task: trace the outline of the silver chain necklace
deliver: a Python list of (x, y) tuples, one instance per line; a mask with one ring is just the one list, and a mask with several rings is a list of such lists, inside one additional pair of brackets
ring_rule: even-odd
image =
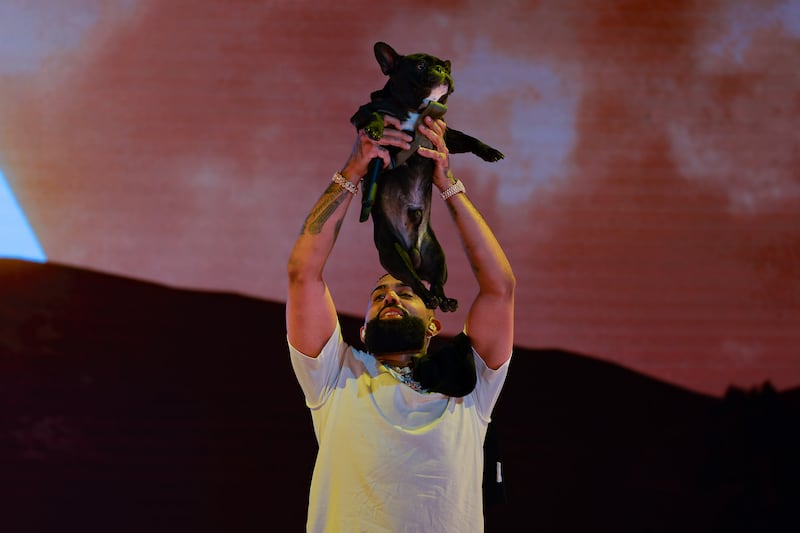
[(383, 363), (384, 367), (390, 371), (400, 382), (408, 386), (418, 392), (425, 392), (425, 390), (420, 383), (413, 378), (413, 368), (410, 366), (395, 367), (386, 363)]

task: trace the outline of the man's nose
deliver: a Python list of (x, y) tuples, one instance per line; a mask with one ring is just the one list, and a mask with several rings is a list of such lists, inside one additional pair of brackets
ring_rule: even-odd
[(395, 304), (399, 302), (399, 298), (397, 294), (393, 291), (389, 290), (386, 294), (385, 299), (385, 304)]

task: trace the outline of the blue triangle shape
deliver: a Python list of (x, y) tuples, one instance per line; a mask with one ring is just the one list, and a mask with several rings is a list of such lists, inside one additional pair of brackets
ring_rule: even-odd
[(47, 259), (38, 241), (21, 208), (17, 202), (1, 170), (0, 172), (0, 257), (12, 258), (40, 262), (46, 262)]

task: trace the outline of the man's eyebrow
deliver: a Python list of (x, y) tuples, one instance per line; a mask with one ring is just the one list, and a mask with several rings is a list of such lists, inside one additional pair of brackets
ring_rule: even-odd
[(393, 290), (407, 289), (413, 291), (409, 285), (402, 284), (398, 284), (393, 286), (389, 284), (380, 284), (374, 288), (370, 294), (372, 295), (377, 291), (382, 290), (393, 287)]
[(388, 286), (386, 284), (383, 284), (376, 286), (371, 292), (370, 294), (374, 294), (377, 291), (383, 289), (384, 289)]

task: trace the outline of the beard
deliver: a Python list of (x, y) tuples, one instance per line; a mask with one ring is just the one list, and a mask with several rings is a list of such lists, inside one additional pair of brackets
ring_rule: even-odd
[(417, 317), (406, 315), (402, 319), (382, 320), (375, 318), (366, 323), (364, 343), (367, 351), (374, 355), (397, 353), (421, 352), (424, 348), (426, 337), (426, 326), (424, 321)]

